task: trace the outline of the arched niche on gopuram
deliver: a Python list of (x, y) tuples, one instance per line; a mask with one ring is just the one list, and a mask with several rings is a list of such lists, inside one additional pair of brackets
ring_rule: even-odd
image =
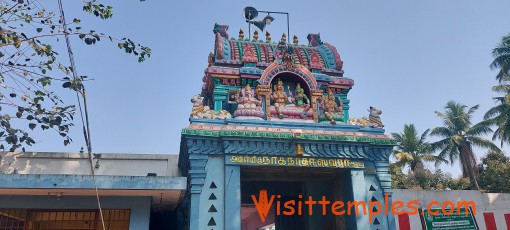
[(317, 102), (322, 95), (322, 90), (318, 89), (318, 84), (313, 75), (307, 68), (302, 65), (288, 65), (275, 62), (266, 68), (258, 81), (257, 94), (262, 96), (265, 105), (266, 119), (276, 121), (301, 122), (317, 122), (318, 113)]

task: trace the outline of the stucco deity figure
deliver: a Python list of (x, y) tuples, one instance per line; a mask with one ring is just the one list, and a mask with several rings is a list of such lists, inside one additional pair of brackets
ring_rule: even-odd
[(326, 119), (332, 124), (336, 124), (337, 121), (344, 122), (343, 106), (342, 101), (343, 100), (339, 100), (341, 105), (337, 105), (334, 94), (331, 89), (328, 89), (327, 96), (323, 97), (322, 101), (321, 102), (322, 109), (324, 110), (324, 114), (319, 117), (319, 121), (325, 121)]
[(358, 118), (353, 118), (349, 119), (348, 124), (353, 125), (357, 125), (362, 126), (368, 128), (384, 128), (384, 126), (381, 120), (380, 116), (382, 113), (382, 111), (376, 108), (371, 106), (367, 111), (369, 112), (369, 116), (368, 117)]
[(210, 106), (205, 106), (203, 105), (204, 97), (200, 95), (196, 95), (190, 100), (193, 104), (192, 112), (190, 115), (191, 118), (213, 119), (226, 119), (231, 118), (231, 114), (227, 111), (225, 110), (213, 111), (208, 107)]
[(370, 106), (367, 110), (369, 113), (368, 124), (370, 127), (377, 128), (383, 128), (384, 126), (381, 120), (380, 116), (382, 113), (382, 111), (374, 107)]
[(310, 104), (309, 98), (307, 96), (304, 92), (304, 90), (300, 85), (300, 83), (297, 83), (295, 91), (295, 97), (294, 95), (295, 104), (300, 107), (304, 107)]
[(306, 116), (306, 114), (310, 108), (310, 101), (306, 94), (305, 94), (304, 90), (300, 85), (300, 83), (297, 83), (295, 91), (294, 100), (296, 106), (304, 108), (300, 116), (301, 118), (305, 118)]
[(261, 106), (261, 101), (255, 97), (255, 93), (249, 84), (248, 84), (234, 96), (236, 101), (238, 104), (237, 110), (234, 113), (234, 117), (238, 118), (255, 119), (261, 119), (264, 115)]
[(287, 95), (287, 94), (284, 89), (283, 82), (280, 80), (278, 80), (271, 95), (271, 100), (274, 101), (274, 106), (276, 110), (279, 119), (284, 119), (283, 108), (287, 105), (287, 101), (291, 105), (293, 105), (294, 99), (291, 95)]

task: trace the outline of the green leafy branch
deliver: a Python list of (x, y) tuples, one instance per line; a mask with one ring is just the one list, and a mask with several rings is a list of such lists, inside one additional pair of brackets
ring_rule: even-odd
[[(136, 43), (128, 38), (119, 38), (92, 30), (85, 31), (80, 25), (81, 19), (75, 18), (69, 23), (64, 24), (59, 12), (54, 12), (46, 10), (51, 3), (45, 2), (20, 0), (14, 1), (0, 0), (0, 74), (0, 149), (7, 149), (12, 152), (20, 148), (24, 151), (26, 146), (31, 146), (37, 142), (31, 137), (32, 131), (39, 127), (43, 130), (55, 130), (64, 140), (64, 145), (68, 144), (73, 140), (68, 136), (75, 113), (75, 106), (64, 102), (61, 98), (62, 93), (58, 90), (63, 88), (78, 92), (84, 97), (84, 90), (83, 83), (88, 80), (87, 76), (73, 77), (73, 67), (66, 65), (69, 61), (67, 55), (61, 56), (55, 51), (55, 47), (60, 46), (65, 47), (65, 43), (61, 42), (65, 36), (78, 37), (85, 45), (93, 45), (103, 40), (109, 40), (116, 43), (118, 47), (126, 53), (137, 56), (139, 63), (148, 59), (151, 54), (151, 49), (147, 47)], [(96, 0), (88, 1), (82, 0), (83, 10), (98, 18), (107, 19), (113, 16), (113, 8), (103, 4)], [(62, 84), (53, 84), (56, 80)]]

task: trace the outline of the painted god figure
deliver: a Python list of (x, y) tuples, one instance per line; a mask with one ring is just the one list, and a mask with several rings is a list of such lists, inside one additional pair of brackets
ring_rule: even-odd
[(334, 94), (331, 89), (332, 88), (328, 88), (327, 96), (323, 97), (322, 101), (321, 102), (322, 109), (324, 110), (324, 114), (320, 116), (319, 117), (319, 122), (329, 121), (331, 124), (335, 124), (338, 122), (344, 122), (343, 106), (342, 101), (343, 100), (339, 100), (341, 105), (337, 105)]
[(309, 98), (307, 96), (304, 92), (304, 90), (305, 89), (301, 88), (300, 83), (297, 83), (295, 91), (295, 95), (294, 97), (296, 106), (303, 107), (310, 104)]
[(204, 97), (200, 95), (196, 95), (190, 100), (193, 104), (192, 113), (190, 114), (190, 118), (214, 119), (226, 119), (231, 118), (231, 114), (227, 111), (225, 110), (213, 111), (208, 107), (210, 106), (205, 106), (203, 105)]
[(293, 105), (294, 99), (292, 95), (288, 96), (284, 89), (283, 82), (280, 80), (278, 80), (277, 85), (274, 86), (274, 90), (271, 95), (271, 100), (274, 101), (274, 106), (277, 113), (277, 115), (279, 119), (283, 119), (284, 118), (283, 109), (287, 104), (286, 102), (290, 103), (290, 105)]
[(296, 106), (304, 108), (300, 116), (304, 119), (305, 117), (306, 119), (306, 114), (310, 108), (310, 101), (308, 97), (305, 93), (303, 88), (301, 87), (300, 83), (297, 83), (295, 91), (294, 101), (295, 101)]
[(298, 83), (293, 91), (291, 86), (287, 85), (287, 91), (284, 90), (285, 85), (282, 81), (278, 79), (276, 85), (273, 86), (273, 90), (270, 96), (270, 100), (272, 104), (270, 107), (271, 116), (276, 117), (282, 121), (300, 121), (313, 122), (313, 112), (310, 105), (310, 100), (301, 86)]
[(235, 99), (238, 104), (237, 110), (234, 113), (234, 117), (237, 119), (262, 119), (264, 116), (261, 106), (261, 101), (255, 97), (255, 92), (248, 83), (242, 90), (238, 91), (238, 94), (235, 95)]

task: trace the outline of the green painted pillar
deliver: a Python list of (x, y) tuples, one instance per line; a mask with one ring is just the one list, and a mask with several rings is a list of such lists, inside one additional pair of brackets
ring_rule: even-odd
[(345, 123), (346, 121), (346, 124), (349, 119), (350, 118), (349, 113), (350, 106), (349, 103), (350, 105), (350, 100), (348, 99), (344, 99), (343, 101), (342, 99), (343, 105), (342, 110), (343, 108)]
[(214, 111), (218, 111), (224, 109), (223, 106), (224, 103), (227, 102), (228, 98), (228, 89), (224, 88), (215, 87), (214, 91), (213, 92), (214, 110)]

